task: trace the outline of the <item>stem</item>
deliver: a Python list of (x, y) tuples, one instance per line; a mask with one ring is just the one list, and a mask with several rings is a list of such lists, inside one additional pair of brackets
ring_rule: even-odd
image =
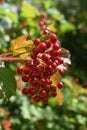
[(1, 58), (1, 60), (7, 62), (5, 61), (10, 62), (16, 62), (25, 61), (29, 61), (31, 59), (29, 58), (14, 58), (9, 57), (5, 58)]
[(1, 54), (0, 53), (0, 57), (5, 57), (13, 53), (9, 52), (6, 52)]

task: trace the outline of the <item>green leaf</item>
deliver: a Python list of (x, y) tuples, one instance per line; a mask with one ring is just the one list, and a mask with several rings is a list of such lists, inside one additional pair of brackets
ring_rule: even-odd
[(22, 5), (21, 16), (27, 18), (31, 18), (31, 19), (36, 17), (38, 14), (38, 10), (36, 8), (29, 4), (25, 2), (23, 2)]
[(10, 9), (7, 10), (0, 6), (0, 15), (5, 16), (11, 19), (13, 23), (17, 24), (18, 22), (16, 14)]
[(16, 90), (16, 83), (13, 73), (9, 70), (5, 68), (0, 68), (0, 82), (3, 84), (1, 86), (3, 91), (4, 91), (6, 98), (10, 98), (11, 96), (15, 94)]
[(60, 25), (60, 30), (63, 34), (64, 33), (68, 31), (72, 31), (75, 30), (75, 26), (71, 23), (67, 22), (63, 23)]

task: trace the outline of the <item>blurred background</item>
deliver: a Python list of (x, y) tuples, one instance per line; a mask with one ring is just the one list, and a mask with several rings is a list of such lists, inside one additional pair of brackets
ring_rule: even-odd
[[(87, 1), (85, 0), (45, 0), (0, 0), (0, 53), (7, 51), (10, 45), (10, 41), (15, 38), (21, 35), (25, 34), (29, 34), (33, 38), (40, 36), (40, 31), (36, 24), (35, 20), (40, 13), (44, 11), (48, 16), (50, 20), (50, 18), (54, 19), (52, 23), (48, 26), (57, 34), (60, 41), (63, 47), (69, 50), (71, 54), (71, 61), (72, 63), (68, 70), (62, 77), (62, 81), (64, 82), (65, 86), (62, 91), (64, 95), (64, 102), (62, 106), (59, 106), (58, 102), (54, 99), (50, 99), (49, 103), (45, 105), (41, 104), (32, 104), (27, 97), (21, 95), (20, 91), (17, 89), (17, 96), (11, 97), (10, 101), (6, 101), (0, 97), (0, 130), (87, 130)], [(16, 64), (9, 63), (11, 64), (6, 63), (6, 67), (7, 67), (15, 74), (15, 68)], [(31, 7), (34, 6), (35, 8)]]

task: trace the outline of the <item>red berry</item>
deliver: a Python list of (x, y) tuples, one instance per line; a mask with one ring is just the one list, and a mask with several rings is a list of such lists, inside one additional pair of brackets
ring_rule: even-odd
[(46, 44), (44, 42), (39, 44), (39, 48), (41, 53), (44, 53), (46, 48)]
[(37, 72), (40, 73), (44, 71), (44, 66), (40, 66), (37, 68)]
[(39, 86), (39, 84), (36, 80), (32, 79), (30, 81), (30, 85), (33, 86)]
[(53, 45), (53, 49), (56, 50), (58, 50), (60, 48), (60, 44), (56, 43)]
[(23, 69), (23, 73), (25, 74), (29, 74), (29, 69), (25, 67)]
[(39, 48), (33, 48), (32, 51), (33, 54), (36, 55), (40, 52)]
[(46, 46), (48, 49), (51, 45), (51, 41), (49, 39), (45, 41)]
[(50, 36), (50, 40), (52, 43), (56, 43), (57, 42), (57, 38), (56, 34), (51, 33)]
[(43, 104), (44, 103), (48, 103), (48, 98), (46, 97), (42, 99)]
[(31, 53), (30, 56), (33, 60), (34, 59), (38, 56), (33, 53)]
[(33, 98), (34, 102), (36, 102), (36, 103), (40, 101), (40, 97), (35, 95)]
[(64, 87), (64, 84), (62, 82), (58, 82), (57, 85), (58, 88), (60, 89)]
[(23, 88), (22, 93), (23, 95), (27, 95), (29, 93), (29, 89), (27, 88)]
[(34, 59), (33, 62), (34, 65), (39, 65), (40, 61), (38, 59)]
[(45, 84), (45, 80), (46, 79), (42, 78), (40, 79), (39, 80), (39, 84), (44, 85)]
[(61, 69), (58, 70), (58, 71), (60, 75), (63, 75), (64, 73), (65, 72)]
[(31, 65), (31, 62), (26, 62), (25, 65), (26, 68), (30, 69)]
[(29, 78), (29, 75), (25, 75), (23, 76), (22, 77), (22, 81), (27, 82), (28, 82)]
[(47, 85), (51, 85), (52, 84), (52, 80), (48, 78), (46, 78), (46, 81), (45, 81)]
[(56, 97), (57, 95), (57, 93), (56, 92), (52, 92), (50, 93), (51, 97)]
[(39, 94), (40, 97), (43, 98), (45, 97), (47, 93), (46, 94), (46, 90), (41, 90)]
[(39, 38), (38, 38), (34, 40), (34, 43), (36, 46), (40, 44), (40, 42), (41, 42)]
[(44, 12), (43, 11), (40, 15), (40, 18), (45, 19), (47, 18), (47, 14)]
[(56, 68), (57, 67), (57, 63), (55, 61), (52, 65), (52, 68)]
[(56, 92), (56, 87), (52, 86), (50, 88), (50, 92)]
[(23, 72), (23, 68), (21, 67), (17, 67), (17, 73), (20, 74)]
[(29, 90), (29, 94), (32, 96), (35, 95), (36, 91), (34, 88), (30, 88)]
[(43, 62), (44, 61), (48, 61), (49, 57), (47, 54), (43, 54), (42, 57)]
[(58, 57), (58, 60), (59, 64), (63, 64), (63, 59), (60, 57)]
[(43, 35), (48, 35), (49, 31), (46, 29), (43, 30)]
[(45, 62), (49, 65), (52, 65), (53, 63), (54, 62), (50, 59)]

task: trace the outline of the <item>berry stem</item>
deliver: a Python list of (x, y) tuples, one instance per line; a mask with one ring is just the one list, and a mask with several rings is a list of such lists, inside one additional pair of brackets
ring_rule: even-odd
[(5, 58), (1, 58), (2, 61), (9, 62), (16, 62), (25, 61), (29, 61), (31, 59), (29, 58), (17, 58), (7, 57)]

